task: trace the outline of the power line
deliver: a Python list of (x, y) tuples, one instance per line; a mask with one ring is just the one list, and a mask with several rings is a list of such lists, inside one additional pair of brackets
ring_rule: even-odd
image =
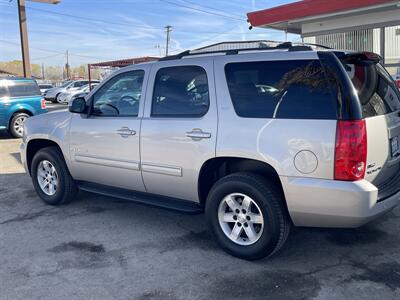
[[(64, 13), (56, 12), (44, 9), (34, 7), (30, 6), (25, 6), (31, 10), (38, 11), (45, 13), (64, 16), (64, 17), (68, 17), (77, 19), (83, 22), (83, 20), (98, 23), (110, 24), (117, 25), (133, 27), (148, 29), (162, 30), (164, 28), (162, 27), (148, 25), (144, 25), (129, 23), (121, 22), (107, 21), (100, 19), (75, 15)], [(175, 31), (183, 33), (200, 34), (220, 34), (219, 32), (211, 31), (196, 31), (180, 29), (174, 25)], [(228, 18), (242, 21), (246, 21), (246, 19), (235, 18), (220, 14), (206, 11), (204, 10), (200, 10), (201, 12), (219, 16), (228, 17)], [(164, 2), (174, 5), (184, 7), (198, 11), (198, 9), (169, 1), (165, 0), (157, 0)], [(231, 33), (223, 33), (226, 34), (243, 34), (243, 32), (233, 32)], [(245, 33), (248, 34), (261, 34), (263, 33), (250, 32)], [(13, 4), (5, 0), (1, 0), (8, 4)]]
[(36, 61), (45, 59), (54, 57), (64, 55), (62, 54), (55, 54), (51, 55), (45, 56), (33, 58), (31, 59), (32, 61), (36, 60)]
[(201, 5), (191, 1), (185, 0), (179, 0), (183, 2), (184, 2), (200, 7), (207, 9), (210, 9), (215, 11), (219, 11), (228, 15), (232, 15), (236, 16), (240, 18), (243, 16), (236, 13), (226, 11), (221, 9), (215, 8), (208, 6), (206, 6), (202, 4)]
[(180, 7), (182, 7), (196, 11), (212, 15), (214, 15), (227, 18), (230, 19), (242, 21), (247, 21), (247, 19), (228, 16), (227, 15), (209, 11), (203, 9), (197, 8), (179, 3), (174, 2), (166, 0), (159, 0), (159, 1), (173, 5)]
[[(46, 52), (52, 53), (56, 53), (60, 55), (65, 55), (65, 52), (62, 52), (51, 50), (35, 47), (29, 47), (32, 49), (41, 51)], [(107, 60), (106, 58), (102, 58), (85, 55), (80, 54), (68, 53), (71, 55), (79, 57), (96, 59), (97, 60)], [(0, 39), (0, 42), (16, 45), (20, 46), (20, 43), (4, 40)]]
[[(219, 33), (209, 38), (201, 40), (195, 43), (195, 45), (200, 45), (205, 42), (207, 41), (211, 41), (218, 37), (222, 35), (227, 34), (227, 32), (235, 28), (236, 26), (233, 27), (225, 31)], [(182, 51), (182, 49), (176, 49), (172, 51), (172, 52), (176, 53), (174, 52)], [(189, 48), (193, 48), (191, 47), (186, 47)]]

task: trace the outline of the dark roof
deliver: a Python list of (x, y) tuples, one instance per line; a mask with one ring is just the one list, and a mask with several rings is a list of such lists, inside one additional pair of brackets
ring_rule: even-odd
[(16, 74), (10, 72), (2, 69), (0, 69), (0, 74), (4, 74), (9, 75), (16, 76)]
[(124, 67), (129, 65), (141, 63), (145, 62), (156, 61), (160, 59), (157, 57), (144, 56), (146, 57), (142, 57), (123, 59), (119, 60), (102, 62), (90, 64), (91, 67)]

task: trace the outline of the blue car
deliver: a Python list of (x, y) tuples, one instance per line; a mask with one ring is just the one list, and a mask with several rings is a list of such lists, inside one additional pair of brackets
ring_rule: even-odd
[(35, 80), (31, 79), (14, 77), (8, 77), (4, 78), (0, 78), (0, 130), (8, 130), (11, 135), (18, 138), (22, 137), (23, 133), (23, 123), (28, 117), (48, 112), (45, 108), (45, 101), (42, 96), (38, 85)]

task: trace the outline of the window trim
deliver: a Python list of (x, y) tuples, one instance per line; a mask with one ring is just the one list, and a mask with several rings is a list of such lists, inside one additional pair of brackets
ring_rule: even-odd
[[(139, 118), (140, 112), (140, 106), (143, 102), (142, 98), (145, 97), (143, 90), (145, 81), (146, 71), (143, 69), (136, 69), (134, 70), (130, 70), (116, 74), (113, 76), (104, 81), (103, 83), (96, 92), (92, 95), (91, 95), (89, 100), (87, 101), (90, 103), (89, 106), (88, 116), (94, 117), (107, 118), (116, 118), (114, 117), (122, 118), (126, 117), (133, 118), (131, 117), (138, 118)], [(139, 71), (143, 72), (143, 80), (141, 90), (141, 95), (139, 100), (139, 104), (138, 113), (133, 115), (134, 114), (114, 115), (102, 115), (94, 114), (94, 98), (97, 93), (101, 91), (102, 87), (108, 83), (116, 78), (126, 74), (131, 73), (137, 72)]]
[[(179, 65), (162, 67), (158, 68), (157, 72), (155, 74), (153, 82), (153, 88), (151, 98), (150, 118), (155, 119), (159, 118), (162, 119), (200, 119), (202, 118), (209, 112), (211, 99), (210, 96), (210, 88), (207, 71), (203, 66), (192, 64), (194, 65)], [(156, 84), (156, 79), (158, 74), (160, 70), (167, 69), (175, 68), (179, 68), (181, 67), (194, 67), (199, 68), (203, 71), (206, 77), (208, 92), (209, 93), (208, 98), (208, 102), (207, 109), (201, 115), (197, 114), (160, 114), (154, 115), (153, 111), (154, 105), (154, 96)]]

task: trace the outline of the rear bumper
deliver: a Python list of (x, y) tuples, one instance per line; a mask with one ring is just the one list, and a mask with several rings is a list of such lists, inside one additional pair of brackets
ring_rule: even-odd
[(350, 182), (320, 179), (285, 177), (280, 177), (283, 187), (289, 212), (293, 222), (297, 226), (328, 227), (343, 227), (345, 228), (358, 227), (380, 216), (394, 208), (400, 201), (400, 191), (383, 200), (378, 202), (378, 189), (372, 184), (365, 180)]

